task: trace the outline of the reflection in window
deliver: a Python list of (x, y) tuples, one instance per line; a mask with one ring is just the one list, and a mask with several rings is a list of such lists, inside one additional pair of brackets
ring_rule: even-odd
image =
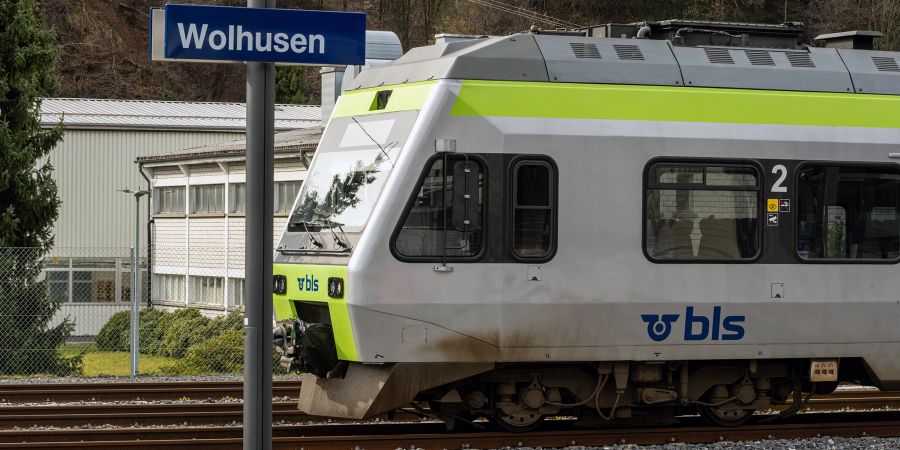
[(710, 166), (695, 164), (655, 164), (650, 170), (648, 189), (646, 193), (646, 251), (651, 258), (662, 260), (720, 259), (752, 259), (759, 251), (758, 228), (759, 183), (756, 169), (751, 166), (725, 165)]
[(806, 166), (798, 172), (797, 231), (797, 251), (801, 257), (811, 259), (888, 260), (900, 257), (900, 169), (893, 166), (871, 167), (815, 164)]
[[(454, 173), (462, 173), (458, 169), (467, 164), (481, 165), (471, 159), (467, 161), (461, 157), (447, 158), (450, 169), (445, 175), (444, 158), (435, 159), (425, 177), (420, 184), (413, 204), (395, 241), (395, 248), (400, 255), (410, 257), (457, 257), (473, 256), (480, 253), (482, 245), (482, 231), (480, 227), (470, 229), (452, 224), (453, 210), (453, 182), (465, 182), (454, 178)], [(483, 170), (478, 170), (478, 180), (472, 183), (477, 186), (477, 191), (470, 193), (471, 202), (469, 206), (469, 216), (482, 216), (483, 188)]]
[(514, 187), (515, 197), (513, 211), (513, 249), (519, 257), (543, 257), (548, 255), (551, 249), (553, 232), (552, 227), (552, 204), (554, 180), (551, 165), (543, 161), (528, 161), (516, 165), (515, 172)]
[(214, 184), (212, 185), (196, 185), (190, 187), (190, 211), (192, 214), (215, 213), (224, 213), (224, 184)]
[(335, 152), (325, 152), (318, 155), (315, 164), (315, 169), (309, 174), (303, 192), (289, 221), (289, 231), (303, 231), (302, 223), (312, 223), (321, 222), (342, 224), (346, 231), (359, 231), (367, 219), (392, 167), (386, 155), (379, 148), (364, 150), (350, 150)]

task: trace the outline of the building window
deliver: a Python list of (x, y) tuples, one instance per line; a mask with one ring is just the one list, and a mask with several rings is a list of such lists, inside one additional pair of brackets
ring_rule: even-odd
[(154, 274), (153, 281), (153, 301), (175, 302), (184, 303), (184, 281), (185, 277), (183, 275), (161, 274)]
[(193, 214), (216, 213), (224, 213), (224, 184), (212, 184), (210, 185), (200, 185), (190, 186), (190, 212)]
[(72, 271), (72, 278), (73, 282), (72, 289), (72, 301), (76, 303), (88, 303), (92, 302), (94, 296), (93, 287), (93, 273), (89, 271)]
[(652, 165), (648, 172), (648, 183), (645, 200), (645, 248), (648, 256), (654, 260), (751, 260), (759, 253), (759, 230), (758, 209), (760, 194), (758, 170), (754, 166), (734, 164), (657, 163)]
[(554, 168), (547, 160), (526, 160), (516, 164), (513, 168), (513, 250), (517, 257), (543, 259), (551, 255), (555, 239), (554, 218), (556, 177)]
[(61, 302), (67, 302), (69, 299), (69, 271), (47, 271), (46, 274), (48, 296), (51, 300)]
[(244, 279), (238, 278), (229, 278), (228, 282), (229, 284), (229, 291), (228, 308), (238, 308), (244, 306)]
[(224, 298), (223, 277), (194, 276), (190, 276), (190, 284), (189, 303), (194, 304), (215, 305), (222, 306), (224, 303)]
[(900, 256), (900, 169), (896, 166), (843, 166), (831, 164), (805, 164), (798, 170), (797, 195), (797, 231), (796, 246), (798, 254), (804, 259), (843, 260), (897, 261)]
[(293, 204), (302, 185), (302, 181), (282, 181), (275, 183), (274, 194), (274, 212), (278, 214), (285, 214), (291, 211)]
[(246, 183), (229, 183), (229, 204), (228, 213), (244, 213), (246, 210)]
[(154, 210), (154, 214), (185, 214), (184, 186), (168, 186), (154, 188), (153, 196)]
[[(418, 186), (413, 202), (394, 241), (395, 252), (401, 257), (422, 258), (459, 257), (472, 257), (481, 253), (483, 232), (481, 225), (483, 216), (483, 166), (474, 159), (457, 156), (445, 156), (434, 159), (427, 173)], [(465, 184), (470, 186), (466, 191), (469, 198), (465, 199), (462, 191)], [(454, 195), (454, 183), (458, 183), (456, 195)]]

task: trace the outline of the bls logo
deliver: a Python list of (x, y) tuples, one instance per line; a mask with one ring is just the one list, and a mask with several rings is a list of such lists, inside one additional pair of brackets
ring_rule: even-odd
[[(722, 317), (722, 306), (714, 306), (712, 318), (701, 314), (695, 315), (693, 306), (687, 306), (684, 317), (683, 336), (684, 341), (700, 341), (709, 339), (713, 341), (722, 340), (734, 341), (742, 339), (746, 333), (742, 324), (746, 316), (728, 316)], [(679, 314), (642, 314), (641, 318), (647, 325), (648, 336), (653, 340), (658, 342), (667, 339), (680, 316)]]
[(298, 278), (299, 290), (304, 291), (314, 292), (318, 291), (318, 279), (316, 279), (314, 275), (306, 275), (306, 276)]

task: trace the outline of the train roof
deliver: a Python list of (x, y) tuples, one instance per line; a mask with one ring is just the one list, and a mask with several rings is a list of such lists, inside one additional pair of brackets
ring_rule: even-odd
[(582, 35), (528, 32), (502, 37), (483, 37), (416, 48), (391, 63), (366, 70), (350, 83), (349, 90), (440, 79), (462, 79), (543, 82), (738, 88), (770, 90), (900, 95), (900, 52), (802, 46), (786, 48), (703, 45), (675, 45), (672, 40), (611, 37), (589, 37)]

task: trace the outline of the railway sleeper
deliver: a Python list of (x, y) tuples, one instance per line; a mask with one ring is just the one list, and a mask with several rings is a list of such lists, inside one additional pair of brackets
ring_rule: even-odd
[[(755, 411), (780, 406), (792, 401), (795, 405), (780, 416), (792, 414), (802, 409), (811, 394), (827, 394), (835, 389), (838, 382), (837, 359), (823, 360), (797, 360), (741, 361), (576, 363), (564, 365), (504, 364), (491, 371), (423, 392), (417, 399), (428, 403), (433, 413), (446, 422), (451, 429), (460, 424), (479, 426), (475, 421), (479, 417), (487, 418), (496, 427), (506, 431), (529, 431), (539, 427), (545, 418), (556, 416), (577, 417), (579, 425), (594, 426), (615, 423), (666, 424), (674, 422), (679, 415), (698, 414), (708, 422), (722, 426), (738, 426), (751, 420)], [(835, 369), (822, 373), (823, 364)], [(848, 370), (848, 374), (857, 374), (861, 371)]]

